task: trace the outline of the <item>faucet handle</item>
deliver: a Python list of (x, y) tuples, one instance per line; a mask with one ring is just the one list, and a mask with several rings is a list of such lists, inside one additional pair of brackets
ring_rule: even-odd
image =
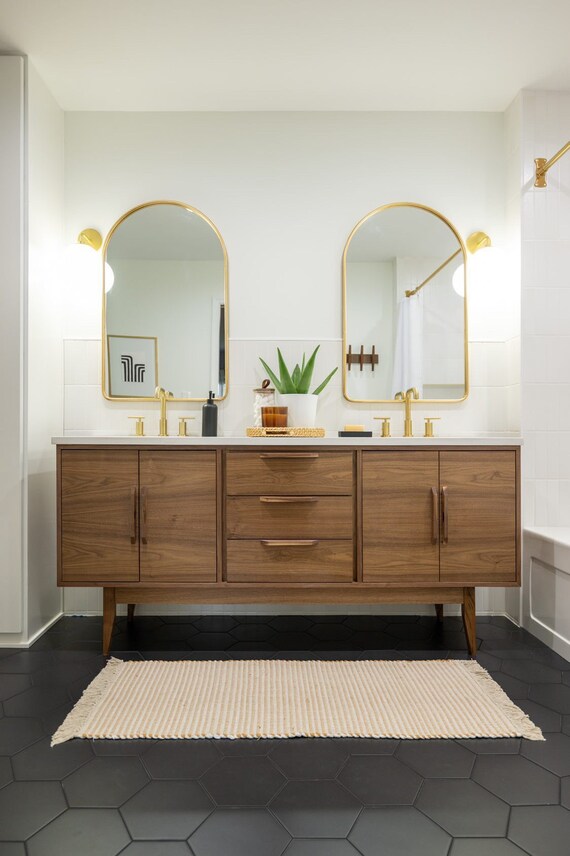
[(424, 417), (425, 421), (425, 425), (424, 436), (426, 438), (431, 438), (435, 436), (434, 431), (434, 427), (433, 422), (438, 421), (442, 418), (440, 417)]
[(195, 419), (195, 417), (191, 416), (184, 417), (179, 417), (179, 426), (178, 437), (184, 437), (188, 436), (187, 429), (187, 421)]
[(130, 416), (127, 418), (136, 420), (135, 427), (135, 435), (141, 437), (145, 435), (144, 428), (144, 416)]
[(384, 417), (378, 416), (373, 419), (382, 421), (381, 430), (381, 436), (385, 438), (391, 437), (390, 425), (390, 421), (391, 417)]

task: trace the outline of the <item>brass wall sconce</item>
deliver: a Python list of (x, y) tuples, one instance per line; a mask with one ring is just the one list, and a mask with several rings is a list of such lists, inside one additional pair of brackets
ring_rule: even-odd
[(95, 229), (88, 228), (81, 231), (77, 238), (77, 243), (86, 245), (97, 251), (101, 248), (103, 241), (101, 234)]
[(546, 175), (548, 171), (566, 152), (570, 150), (570, 140), (549, 160), (545, 158), (535, 158), (535, 178), (534, 187), (543, 188), (547, 186)]

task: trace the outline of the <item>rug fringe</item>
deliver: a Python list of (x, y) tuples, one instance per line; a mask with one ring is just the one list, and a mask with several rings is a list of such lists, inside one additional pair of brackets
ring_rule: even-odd
[(525, 739), (537, 741), (545, 741), (542, 731), (531, 720), (509, 697), (484, 667), (474, 660), (461, 660), (462, 665), (485, 690), (488, 696), (504, 715), (509, 718), (517, 735)]
[(124, 665), (124, 661), (116, 658), (111, 658), (101, 672), (87, 687), (79, 700), (52, 737), (51, 747), (69, 740), (75, 737), (80, 736), (86, 722), (93, 710), (99, 703), (116, 678), (118, 672)]

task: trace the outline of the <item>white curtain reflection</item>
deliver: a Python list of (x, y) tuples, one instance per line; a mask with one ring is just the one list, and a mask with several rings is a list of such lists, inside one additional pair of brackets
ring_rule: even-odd
[(423, 296), (420, 292), (414, 296), (401, 298), (398, 303), (398, 312), (392, 381), (391, 398), (399, 391), (404, 391), (412, 387), (417, 388), (419, 395), (423, 398)]

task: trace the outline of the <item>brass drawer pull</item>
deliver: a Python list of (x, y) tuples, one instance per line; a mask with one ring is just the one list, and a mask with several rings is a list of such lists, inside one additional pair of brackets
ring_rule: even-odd
[(448, 541), (448, 525), (449, 521), (448, 516), (448, 488), (445, 484), (441, 489), (441, 494), (442, 508), (441, 512), (442, 520), (442, 528), (443, 532), (442, 537), (442, 542), (447, 545)]
[(314, 546), (320, 542), (316, 539), (308, 540), (269, 540), (265, 539), (260, 542), (263, 546), (276, 547), (282, 547), (291, 546), (295, 547)]
[(141, 541), (144, 545), (148, 544), (147, 534), (146, 530), (147, 520), (147, 488), (141, 488), (141, 504), (142, 508), (141, 521)]
[(438, 502), (438, 491), (436, 487), (431, 487), (432, 497), (432, 543), (437, 545), (439, 538), (439, 525)]
[(315, 459), (319, 457), (319, 453), (289, 452), (283, 453), (263, 453), (258, 456), (262, 459), (281, 459), (285, 460), (290, 459)]
[(261, 503), (278, 504), (307, 503), (313, 503), (318, 502), (318, 497), (314, 496), (260, 496), (259, 499)]
[(137, 487), (131, 487), (131, 505), (132, 511), (131, 522), (130, 541), (132, 545), (136, 544), (137, 536), (137, 491)]

